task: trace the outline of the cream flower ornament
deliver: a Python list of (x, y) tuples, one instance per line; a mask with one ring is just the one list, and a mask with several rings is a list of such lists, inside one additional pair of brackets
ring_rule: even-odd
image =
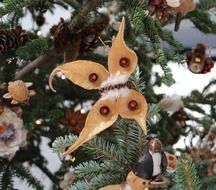
[(17, 150), (18, 152), (19, 148), (26, 145), (26, 140), (27, 132), (28, 131), (23, 128), (23, 121), (13, 112), (8, 108), (4, 108), (4, 112), (0, 115), (0, 157), (3, 157), (9, 159), (9, 160), (12, 159), (16, 152)]

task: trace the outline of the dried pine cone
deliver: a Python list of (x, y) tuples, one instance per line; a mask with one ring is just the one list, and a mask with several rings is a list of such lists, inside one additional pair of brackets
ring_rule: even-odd
[(109, 21), (107, 17), (106, 17), (89, 25), (85, 28), (76, 33), (71, 33), (68, 27), (63, 18), (62, 17), (58, 25), (54, 25), (50, 30), (50, 33), (53, 35), (54, 39), (54, 47), (57, 52), (61, 52), (65, 51), (67, 46), (69, 42), (72, 44), (76, 41), (76, 42), (80, 42), (80, 48), (79, 52), (82, 53), (84, 52), (93, 50), (96, 46), (99, 37), (101, 33), (107, 25), (108, 25)]
[(150, 15), (151, 15), (155, 14), (157, 19), (163, 21), (165, 20), (166, 22), (170, 17), (171, 16), (170, 13), (171, 7), (168, 6), (166, 0), (150, 0), (148, 6), (148, 10)]
[(81, 32), (81, 38), (80, 53), (86, 52), (87, 51), (91, 51), (95, 48), (99, 37), (101, 33), (109, 23), (109, 21), (108, 17), (105, 17), (91, 24), (85, 28)]
[(57, 24), (59, 25), (55, 25), (50, 29), (50, 33), (53, 35), (54, 39), (54, 47), (57, 52), (63, 52), (65, 47), (70, 40), (71, 38), (71, 33), (68, 27), (63, 18), (61, 18), (59, 23)]
[(7, 30), (0, 30), (0, 51), (1, 53), (8, 50), (13, 49), (15, 49), (22, 45), (23, 45), (28, 41), (30, 40), (28, 35), (25, 30), (23, 30), (21, 26), (17, 26), (15, 29)]

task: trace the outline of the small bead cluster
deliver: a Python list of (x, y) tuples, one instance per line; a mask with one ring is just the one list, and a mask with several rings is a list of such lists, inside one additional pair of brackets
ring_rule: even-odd
[(100, 95), (101, 94), (105, 93), (111, 90), (124, 88), (127, 87), (130, 89), (132, 88), (132, 85), (130, 81), (125, 82), (127, 83), (122, 83), (114, 85), (110, 85), (106, 87), (101, 88), (99, 91)]

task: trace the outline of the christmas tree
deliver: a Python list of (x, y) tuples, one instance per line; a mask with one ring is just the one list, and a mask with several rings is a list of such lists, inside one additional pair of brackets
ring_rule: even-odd
[[(49, 189), (87, 190), (130, 189), (134, 190), (149, 189), (194, 190), (202, 189), (211, 190), (216, 189), (216, 159), (216, 131), (215, 124), (216, 112), (215, 79), (210, 80), (202, 91), (194, 90), (187, 96), (170, 96), (157, 92), (156, 88), (166, 85), (171, 89), (175, 82), (173, 74), (169, 63), (183, 67), (193, 74), (193, 78), (207, 77), (213, 70), (214, 63), (208, 45), (198, 40), (190, 49), (173, 36), (179, 32), (185, 21), (189, 21), (205, 36), (216, 33), (216, 24), (213, 20), (210, 13), (214, 12), (216, 5), (215, 0), (121, 0), (117, 1), (99, 0), (42, 0), (38, 1), (20, 0), (1, 0), (0, 15), (1, 19), (0, 26), (0, 95), (1, 99), (0, 108), (0, 189), (5, 190), (17, 189), (17, 183), (25, 182), (29, 188), (38, 190)], [(48, 26), (52, 16), (59, 14), (58, 10), (72, 14), (68, 17), (59, 17), (52, 26)], [(32, 168), (39, 170), (43, 175), (51, 181), (51, 186), (47, 186), (46, 182), (33, 173)], [(50, 169), (49, 164), (55, 163), (60, 160), (60, 167), (54, 166), (55, 170)], [(51, 149), (59, 158), (54, 158), (48, 154)], [(22, 22), (27, 17), (31, 18), (31, 24)], [(43, 28), (50, 29), (46, 34), (40, 34)], [(161, 167), (158, 173), (155, 168), (158, 162)], [(184, 145), (183, 148), (176, 148), (179, 142)], [(161, 72), (154, 71), (156, 66), (160, 67)], [(187, 33), (189, 39), (194, 33)], [(148, 159), (147, 164), (141, 164)], [(150, 173), (149, 167), (154, 167)], [(155, 158), (154, 153), (160, 156)], [(27, 30), (23, 25), (29, 26)]]

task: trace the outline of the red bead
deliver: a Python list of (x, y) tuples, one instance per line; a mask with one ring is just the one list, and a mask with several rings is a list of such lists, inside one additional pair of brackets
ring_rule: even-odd
[(102, 106), (100, 109), (100, 114), (105, 116), (109, 114), (110, 111), (108, 107), (106, 106)]
[(121, 67), (125, 67), (124, 68), (129, 66), (130, 64), (130, 60), (128, 58), (124, 57), (120, 59), (119, 63)]
[(135, 100), (131, 100), (128, 104), (128, 108), (131, 110), (136, 110), (138, 107), (138, 102)]
[(89, 81), (93, 82), (97, 81), (98, 77), (99, 76), (95, 73), (91, 73), (89, 76)]

